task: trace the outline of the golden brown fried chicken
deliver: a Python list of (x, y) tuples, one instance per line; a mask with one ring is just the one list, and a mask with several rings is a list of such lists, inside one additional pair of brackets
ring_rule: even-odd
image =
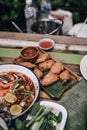
[(44, 71), (50, 69), (55, 62), (54, 60), (47, 60), (39, 64), (39, 67)]
[(50, 73), (59, 74), (62, 70), (63, 72), (64, 67), (62, 63), (60, 62), (56, 62), (52, 67), (50, 71)]
[(39, 79), (43, 76), (43, 74), (41, 70), (37, 68), (34, 68), (34, 72), (37, 76)]
[(44, 54), (40, 55), (36, 61), (36, 63), (40, 63), (45, 61), (50, 58), (50, 55), (46, 53), (47, 54)]
[(22, 62), (19, 64), (29, 68), (33, 69), (36, 65), (30, 62)]
[(14, 59), (14, 63), (19, 64), (22, 62), (23, 62), (23, 58), (20, 56)]
[(58, 80), (59, 78), (59, 76), (57, 74), (49, 73), (42, 79), (41, 83), (43, 86), (47, 86), (52, 84)]
[(70, 74), (69, 71), (65, 70), (59, 75), (61, 76), (59, 76), (63, 83), (67, 82), (70, 78)]

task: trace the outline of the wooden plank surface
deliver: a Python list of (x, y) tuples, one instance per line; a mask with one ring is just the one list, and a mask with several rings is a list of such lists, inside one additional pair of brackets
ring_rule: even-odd
[(54, 40), (55, 40), (56, 43), (58, 43), (70, 45), (78, 45), (87, 46), (87, 38), (79, 38), (66, 36), (54, 35), (46, 35), (48, 34), (44, 35), (37, 34), (23, 33), (18, 33), (14, 32), (16, 33), (12, 32), (0, 32), (0, 38), (3, 38), (7, 39), (5, 38), (10, 39), (20, 40), (33, 41), (38, 41), (42, 38), (46, 37), (51, 38)]
[(51, 38), (55, 41), (55, 46), (53, 51), (56, 52), (74, 53), (79, 54), (87, 54), (87, 38), (78, 38), (66, 36), (54, 35), (42, 35), (38, 34), (22, 33), (18, 33), (14, 32), (16, 33), (10, 32), (0, 32), (0, 46), (3, 47), (1, 46), (7, 47), (5, 46), (10, 47), (20, 47), (29, 46), (31, 45), (36, 46), (38, 45), (38, 41), (42, 38), (46, 37)]
[[(79, 65), (66, 64), (65, 63), (66, 66), (76, 73), (80, 76), (81, 76), (80, 70), (79, 69)], [(0, 64), (11, 63), (13, 63), (14, 59), (15, 58), (2, 57), (0, 57)]]
[[(39, 40), (42, 38), (46, 37), (51, 38), (55, 41), (56, 44), (53, 50), (51, 51), (54, 52), (62, 52), (67, 54), (70, 53), (83, 54), (83, 55), (87, 54), (87, 49), (86, 51), (87, 43), (87, 39), (85, 38), (78, 38), (65, 36), (51, 35), (42, 35), (38, 34), (22, 33), (18, 33), (14, 32), (16, 33), (10, 32), (0, 32), (0, 44), (1, 48), (2, 46), (6, 47), (8, 46), (12, 48), (17, 47), (21, 48), (25, 46), (36, 45), (37, 45)], [(72, 70), (76, 72), (77, 74), (81, 75), (79, 69), (79, 65), (75, 65), (67, 64), (65, 65), (71, 68), (71, 70)], [(13, 58), (4, 57), (3, 59), (1, 56), (0, 60), (0, 64), (7, 63), (11, 63), (13, 62)], [(73, 50), (76, 49), (73, 47), (78, 46), (76, 47), (78, 50)], [(81, 48), (81, 50), (83, 45), (83, 49), (82, 51), (78, 48)], [(70, 48), (72, 47), (75, 49), (73, 49), (71, 50)]]

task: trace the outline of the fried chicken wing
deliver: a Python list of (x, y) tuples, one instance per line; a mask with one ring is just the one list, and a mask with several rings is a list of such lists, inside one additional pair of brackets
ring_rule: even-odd
[(36, 61), (36, 63), (40, 63), (45, 61), (50, 58), (50, 55), (48, 53), (40, 55)]
[(22, 62), (23, 62), (23, 58), (20, 56), (14, 59), (14, 63), (19, 64)]
[(54, 60), (47, 60), (39, 64), (39, 67), (44, 71), (50, 69), (55, 62)]
[(64, 67), (62, 63), (60, 62), (56, 62), (52, 67), (50, 71), (51, 73), (58, 74), (62, 71), (63, 71)]
[(29, 68), (33, 69), (36, 65), (30, 62), (22, 62), (19, 64)]
[(59, 78), (60, 78), (64, 84), (66, 82), (70, 79), (70, 75), (69, 71), (65, 70), (60, 74)]
[(34, 68), (34, 72), (37, 76), (39, 79), (43, 76), (43, 72), (39, 69), (38, 68)]
[(57, 74), (49, 73), (42, 79), (41, 83), (43, 86), (47, 86), (52, 84), (58, 80), (59, 78), (59, 76)]

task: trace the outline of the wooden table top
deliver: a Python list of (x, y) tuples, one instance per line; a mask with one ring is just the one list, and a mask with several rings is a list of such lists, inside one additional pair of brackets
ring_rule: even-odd
[[(8, 39), (12, 40), (15, 39), (13, 40), (27, 41), (27, 42), (30, 41), (38, 42), (41, 38), (46, 38), (44, 37), (51, 38), (55, 41), (55, 44), (58, 44), (59, 48), (56, 48), (56, 50), (60, 51), (64, 52), (63, 51), (68, 53), (69, 52), (75, 53), (86, 54), (87, 52), (87, 38), (79, 38), (67, 36), (55, 35), (47, 35), (49, 34), (43, 35), (38, 34), (24, 33), (18, 33), (14, 32), (16, 33), (10, 32), (0, 32), (0, 39)], [(1, 45), (2, 40), (0, 43), (0, 47)]]
[[(79, 38), (66, 36), (54, 35), (42, 35), (38, 34), (22, 33), (18, 33), (14, 32), (16, 33), (10, 32), (0, 32), (0, 47), (7, 47), (11, 48), (13, 47), (17, 47), (21, 48), (21, 47), (33, 45), (37, 45), (38, 41), (42, 38), (46, 37), (51, 38), (55, 41), (55, 46), (53, 50), (51, 51), (54, 52), (60, 52), (68, 54), (68, 53), (75, 54), (80, 54), (84, 55), (87, 54), (87, 38)], [(67, 64), (68, 68), (69, 67), (78, 74), (80, 75), (79, 66), (80, 65), (77, 65)], [(11, 62), (12, 62), (12, 58), (3, 58), (3, 60), (0, 60), (0, 63)]]
[(0, 38), (1, 38), (5, 39), (3, 38), (11, 39), (19, 40), (34, 41), (38, 41), (42, 38), (47, 37), (53, 38), (51, 39), (55, 40), (56, 43), (58, 43), (70, 45), (79, 45), (86, 46), (87, 44), (87, 38), (79, 38), (67, 36), (57, 35), (52, 35), (44, 34), (46, 35), (38, 34), (24, 33), (10, 32), (0, 32)]

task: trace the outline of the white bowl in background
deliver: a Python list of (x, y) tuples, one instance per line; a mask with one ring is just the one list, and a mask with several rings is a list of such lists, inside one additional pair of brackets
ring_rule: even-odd
[(69, 30), (68, 35), (77, 37), (86, 38), (87, 38), (87, 24), (82, 25), (84, 24), (83, 23), (79, 23), (77, 24), (76, 24)]

